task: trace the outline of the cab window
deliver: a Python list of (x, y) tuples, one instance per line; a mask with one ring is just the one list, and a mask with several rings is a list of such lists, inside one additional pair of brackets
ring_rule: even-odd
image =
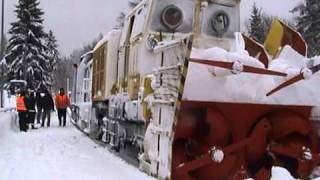
[(134, 38), (138, 36), (142, 35), (142, 34), (144, 30), (145, 24), (146, 19), (147, 21), (147, 10), (148, 10), (146, 6), (148, 5), (146, 4), (142, 4), (144, 5), (141, 5), (139, 9), (135, 12), (135, 19), (132, 32), (132, 38)]
[(204, 33), (212, 36), (222, 38), (220, 37), (233, 38), (234, 34), (234, 32), (236, 32), (240, 31), (239, 27), (239, 23), (240, 19), (239, 16), (238, 9), (235, 5), (215, 3), (210, 3), (208, 7), (205, 10), (205, 15), (203, 21), (203, 26), (202, 28)]
[(170, 33), (179, 32), (184, 33), (188, 33), (193, 31), (195, 4), (194, 0), (163, 0), (159, 1), (155, 1), (153, 8), (153, 13), (151, 23), (151, 30), (156, 31), (160, 31)]

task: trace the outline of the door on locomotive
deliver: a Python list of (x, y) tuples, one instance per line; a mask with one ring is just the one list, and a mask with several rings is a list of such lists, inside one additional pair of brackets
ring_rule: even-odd
[(89, 121), (91, 117), (91, 109), (92, 101), (91, 97), (92, 77), (92, 65), (93, 53), (90, 51), (81, 56), (80, 60), (80, 64), (78, 68), (77, 79), (77, 92), (78, 92), (77, 96), (77, 100), (73, 109), (74, 116), (73, 118), (76, 122), (79, 127), (83, 130), (89, 127)]

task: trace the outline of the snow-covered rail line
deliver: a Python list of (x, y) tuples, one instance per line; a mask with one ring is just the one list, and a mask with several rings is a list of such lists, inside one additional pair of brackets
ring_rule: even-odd
[(127, 163), (133, 166), (138, 169), (139, 167), (139, 163), (137, 158), (130, 156), (131, 154), (128, 149), (125, 153), (123, 149), (121, 152), (117, 152), (109, 145), (108, 144), (93, 138), (86, 132), (77, 125), (74, 120), (71, 120), (71, 122), (75, 128), (85, 135), (87, 138), (94, 142), (94, 143), (102, 148), (105, 148), (105, 150), (120, 158), (126, 162)]

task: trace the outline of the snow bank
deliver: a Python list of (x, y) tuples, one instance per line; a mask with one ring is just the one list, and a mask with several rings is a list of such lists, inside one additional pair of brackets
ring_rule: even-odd
[(80, 132), (70, 125), (65, 128), (59, 128), (56, 114), (52, 120), (51, 128), (44, 128), (23, 133), (12, 130), (11, 123), (14, 113), (0, 113), (0, 137), (1, 141), (0, 156), (0, 179), (7, 180), (18, 180), (22, 179), (31, 180), (43, 180), (41, 179), (52, 180), (72, 179), (79, 180), (98, 180), (102, 179), (123, 180), (151, 180), (151, 178), (141, 172), (136, 168), (127, 164), (119, 158), (112, 154), (105, 148), (98, 146), (90, 139), (85, 136)]
[(273, 167), (272, 170), (272, 176), (271, 180), (295, 180), (287, 170), (281, 167)]
[[(296, 180), (287, 170), (281, 167), (273, 167), (272, 170), (272, 175), (271, 180)], [(311, 179), (314, 180), (320, 180), (320, 178), (315, 178), (317, 179)], [(248, 180), (255, 180), (253, 179), (245, 179)]]
[(3, 94), (3, 103), (4, 107), (2, 108), (0, 108), (0, 112), (5, 112), (13, 110), (16, 108), (16, 97), (14, 95), (10, 95), (8, 91), (4, 91)]
[(9, 91), (4, 90), (6, 91), (3, 92), (3, 96), (4, 100), (3, 98), (4, 107), (5, 109), (9, 109), (17, 107), (16, 106), (16, 97), (14, 95), (10, 95)]
[[(291, 47), (286, 46), (281, 53), (278, 58), (270, 62), (270, 70), (277, 70), (289, 74), (289, 77), (283, 77), (264, 75), (260, 75), (249, 73), (242, 73), (238, 74), (229, 70), (222, 69), (196, 63), (190, 63), (186, 81), (185, 90), (183, 98), (186, 100), (201, 101), (226, 102), (250, 103), (267, 104), (298, 105), (303, 105), (320, 106), (320, 98), (318, 94), (318, 86), (320, 83), (320, 78), (319, 74), (313, 75), (307, 80), (303, 80), (293, 85), (283, 89), (268, 97), (265, 95), (270, 91), (293, 76), (298, 75), (303, 68), (307, 67), (309, 60), (295, 52)], [(259, 60), (249, 56), (247, 52), (243, 49), (236, 52), (229, 52), (217, 47), (209, 49), (193, 49), (192, 52), (191, 57), (197, 59), (202, 59), (232, 62), (239, 62), (243, 64), (262, 68), (263, 66)], [(320, 63), (320, 60), (316, 60), (315, 64)]]

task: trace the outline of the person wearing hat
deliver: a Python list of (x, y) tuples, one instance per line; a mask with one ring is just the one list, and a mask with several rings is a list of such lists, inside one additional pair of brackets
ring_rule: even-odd
[(43, 111), (43, 98), (45, 95), (39, 88), (36, 93), (36, 102), (37, 112), (36, 117), (37, 121), (37, 125), (39, 128), (41, 123)]
[(16, 98), (16, 108), (18, 113), (19, 119), (19, 123), (20, 131), (27, 132), (28, 127), (27, 126), (27, 119), (28, 111), (25, 100), (26, 93), (25, 91), (21, 91)]
[(44, 97), (42, 99), (42, 106), (43, 110), (42, 119), (41, 127), (44, 127), (45, 126), (46, 118), (47, 120), (47, 127), (50, 127), (51, 111), (54, 111), (54, 102), (52, 96), (47, 89), (46, 91), (45, 89), (44, 93)]
[(29, 126), (30, 124), (32, 129), (35, 129), (35, 125), (34, 122), (35, 124), (36, 110), (36, 99), (33, 91), (30, 91), (28, 96), (25, 97), (25, 101), (27, 109), (28, 109), (28, 113), (27, 118), (28, 116), (28, 120), (27, 124), (28, 122)]
[(66, 117), (67, 109), (70, 105), (70, 101), (68, 96), (65, 94), (64, 89), (65, 88), (60, 88), (59, 94), (56, 95), (55, 100), (56, 108), (58, 111), (59, 126), (66, 126)]

